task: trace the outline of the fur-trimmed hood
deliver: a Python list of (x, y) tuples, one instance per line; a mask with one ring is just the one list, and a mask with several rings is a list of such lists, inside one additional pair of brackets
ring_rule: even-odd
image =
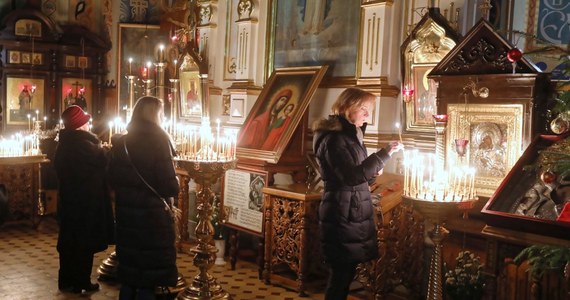
[[(328, 118), (319, 120), (314, 122), (313, 125), (314, 138), (313, 139), (313, 149), (315, 149), (325, 135), (330, 132), (337, 132), (344, 131), (351, 135), (354, 135), (356, 138), (356, 126), (348, 121), (345, 117), (337, 115), (330, 115)], [(364, 135), (366, 128), (367, 124), (365, 123), (360, 128)]]

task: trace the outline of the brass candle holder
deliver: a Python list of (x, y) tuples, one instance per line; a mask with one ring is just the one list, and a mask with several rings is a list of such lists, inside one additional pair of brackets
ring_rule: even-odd
[(407, 196), (402, 196), (404, 203), (411, 205), (435, 226), (430, 232), (430, 237), (434, 244), (434, 250), (430, 262), (428, 284), (426, 300), (439, 300), (443, 299), (443, 278), (442, 274), (443, 260), (442, 250), (443, 246), (443, 241), (449, 232), (443, 225), (447, 218), (466, 210), (472, 208), (478, 199), (477, 197), (461, 201), (450, 202), (436, 201), (415, 198)]
[(224, 175), (227, 170), (234, 169), (237, 165), (237, 159), (208, 161), (175, 159), (178, 168), (185, 170), (190, 178), (194, 179), (197, 185), (197, 201), (198, 221), (195, 232), (199, 243), (189, 251), (194, 255), (193, 264), (199, 269), (199, 273), (195, 276), (191, 284), (186, 287), (182, 292), (178, 294), (177, 299), (231, 299), (231, 296), (219, 285), (214, 277), (207, 272), (213, 266), (216, 259), (217, 250), (213, 243), (214, 228), (211, 221), (213, 208), (212, 207), (215, 194), (212, 190), (212, 186)]

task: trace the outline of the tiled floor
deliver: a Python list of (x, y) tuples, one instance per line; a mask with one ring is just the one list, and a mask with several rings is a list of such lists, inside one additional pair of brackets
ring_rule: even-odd
[[(78, 295), (60, 292), (57, 287), (58, 259), (58, 254), (56, 250), (57, 226), (53, 218), (46, 218), (40, 225), (37, 230), (26, 224), (14, 225), (16, 224), (0, 226), (0, 299), (4, 300), (73, 299), (117, 299), (119, 285), (107, 282), (100, 282), (101, 288), (98, 292), (84, 295)], [(234, 300), (265, 299), (293, 300), (291, 299), (323, 299), (322, 286), (315, 290), (308, 290), (309, 297), (299, 297), (295, 291), (272, 285), (266, 285), (257, 278), (257, 267), (252, 263), (239, 259), (235, 270), (231, 270), (229, 262), (222, 266), (214, 266), (209, 273), (215, 277), (224, 290), (228, 292)], [(190, 254), (180, 253), (178, 257), (178, 266), (180, 274), (189, 282), (198, 273), (197, 269), (193, 266)], [(92, 282), (96, 282), (98, 264), (106, 259), (115, 248), (111, 247), (105, 252), (96, 254), (92, 275)]]

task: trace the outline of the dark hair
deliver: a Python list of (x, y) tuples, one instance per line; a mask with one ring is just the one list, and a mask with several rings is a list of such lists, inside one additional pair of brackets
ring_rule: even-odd
[(163, 103), (161, 99), (151, 96), (144, 96), (139, 98), (133, 108), (131, 117), (131, 121), (142, 120), (152, 122), (160, 126), (163, 109)]

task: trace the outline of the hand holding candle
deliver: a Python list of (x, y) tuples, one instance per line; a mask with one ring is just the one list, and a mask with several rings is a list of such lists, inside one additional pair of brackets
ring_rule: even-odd
[(397, 122), (396, 121), (395, 126), (397, 129), (400, 143), (404, 144), (403, 143), (403, 141), (401, 131), (401, 127), (399, 122)]

